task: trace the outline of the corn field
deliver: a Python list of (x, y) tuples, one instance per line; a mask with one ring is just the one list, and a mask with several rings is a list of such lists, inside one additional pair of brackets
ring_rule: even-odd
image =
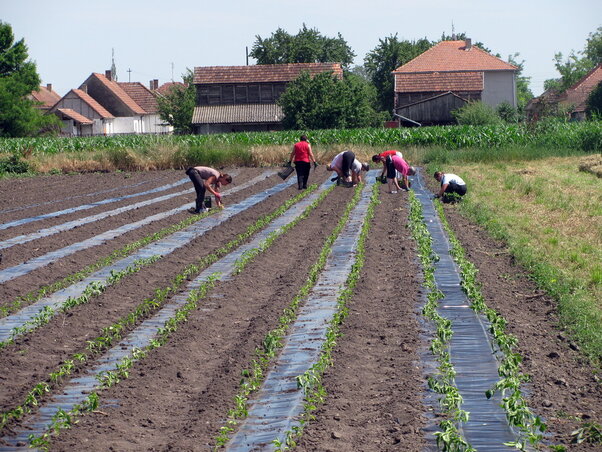
[[(449, 149), (473, 148), (485, 148), (513, 146), (536, 146), (597, 151), (602, 150), (602, 122), (594, 121), (571, 123), (556, 121), (543, 121), (535, 125), (467, 126), (450, 126), (392, 129), (380, 128), (315, 130), (305, 132), (314, 145), (332, 145), (407, 146), (437, 146)], [(25, 155), (32, 154), (50, 154), (123, 149), (153, 149), (167, 147), (185, 150), (203, 147), (289, 145), (297, 141), (300, 131), (280, 131), (278, 132), (248, 132), (210, 135), (137, 135), (82, 137), (63, 138), (57, 137), (11, 138), (0, 139), (0, 153)]]

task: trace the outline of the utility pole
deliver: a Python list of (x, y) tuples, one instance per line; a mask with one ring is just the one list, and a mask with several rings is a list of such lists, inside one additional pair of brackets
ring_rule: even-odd
[(173, 84), (174, 81), (174, 64), (172, 61), (171, 66), (171, 80)]

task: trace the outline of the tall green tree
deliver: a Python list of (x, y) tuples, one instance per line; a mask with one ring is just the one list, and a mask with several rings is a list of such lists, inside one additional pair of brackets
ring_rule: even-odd
[(269, 38), (262, 39), (258, 34), (249, 56), (257, 60), (257, 64), (311, 63), (318, 62), (339, 62), (345, 69), (352, 63), (355, 55), (340, 33), (334, 38), (324, 36), (316, 29), (311, 29), (304, 25), (295, 36), (291, 35), (279, 27)]
[(399, 40), (396, 34), (379, 40), (379, 44), (372, 50), (368, 52), (364, 60), (364, 65), (370, 79), (374, 85), (377, 91), (377, 100), (378, 110), (391, 113), (394, 105), (394, 77), (392, 73), (396, 68), (408, 62), (430, 48), (433, 44), (425, 38), (421, 39), (417, 41)]
[(516, 74), (517, 105), (518, 112), (521, 116), (524, 114), (524, 110), (529, 100), (535, 97), (529, 87), (531, 77), (526, 76), (523, 74), (524, 66), (524, 60), (518, 62), (519, 53), (516, 53), (508, 57), (508, 62), (518, 68)]
[(556, 53), (554, 57), (556, 68), (561, 78), (553, 79), (549, 79), (544, 82), (544, 89), (555, 89), (559, 91), (564, 91), (580, 80), (592, 69), (602, 62), (602, 27), (600, 27), (594, 32), (590, 33), (583, 50), (578, 52), (571, 51), (565, 60), (561, 52)]
[(40, 82), (35, 63), (28, 61), (28, 49), (23, 39), (15, 42), (12, 27), (8, 24), (0, 21), (0, 136), (7, 137), (15, 137), (35, 135), (57, 123), (55, 116), (43, 115), (38, 109), (34, 108), (35, 102), (26, 97), (39, 88)]
[(192, 133), (192, 118), (196, 100), (196, 91), (193, 82), (194, 75), (192, 70), (187, 67), (187, 72), (181, 76), (184, 82), (183, 85), (173, 85), (167, 94), (158, 96), (157, 99), (160, 118), (169, 124), (174, 127), (174, 132), (178, 134), (185, 134)]
[(586, 103), (587, 107), (586, 111), (589, 118), (593, 118), (602, 119), (602, 82), (599, 82), (589, 95)]
[(359, 76), (346, 72), (343, 80), (338, 79), (331, 73), (323, 73), (312, 76), (307, 72), (303, 72), (297, 79), (288, 84), (287, 88), (278, 101), (285, 115), (283, 122), (286, 129), (317, 129), (365, 127), (375, 125), (380, 119), (372, 107), (371, 100), (374, 96), (373, 87)]

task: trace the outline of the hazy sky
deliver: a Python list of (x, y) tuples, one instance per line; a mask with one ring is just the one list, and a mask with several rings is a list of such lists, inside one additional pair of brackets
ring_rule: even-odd
[(420, 0), (361, 0), (232, 0), (225, 2), (217, 0), (175, 0), (167, 1), (145, 0), (0, 0), (0, 20), (11, 24), (16, 39), (24, 38), (44, 85), (50, 82), (61, 96), (80, 85), (91, 73), (110, 69), (113, 48), (118, 81), (139, 81), (148, 86), (149, 80), (158, 79), (161, 84), (172, 79), (180, 80), (187, 67), (246, 64), (245, 47), (252, 48), (257, 35), (266, 38), (279, 27), (295, 35), (304, 23), (328, 37), (336, 37), (339, 32), (355, 53), (355, 64), (362, 64), (366, 53), (374, 49), (382, 38), (395, 34), (401, 39), (416, 40), (425, 37), (430, 40), (439, 40), (443, 32), (451, 34), (453, 26), (456, 33), (465, 33), (475, 42), (479, 41), (506, 60), (510, 54), (520, 53), (518, 61), (524, 60), (524, 75), (531, 77), (531, 89), (536, 96), (542, 93), (544, 80), (558, 77), (553, 61), (555, 53), (562, 52), (565, 57), (572, 51), (583, 51), (588, 35), (602, 25), (602, 0)]

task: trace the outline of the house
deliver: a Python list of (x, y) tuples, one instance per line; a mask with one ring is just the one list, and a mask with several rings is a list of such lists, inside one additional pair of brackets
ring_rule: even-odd
[(196, 90), (196, 106), (193, 113), (192, 123), (195, 133), (217, 133), (239, 131), (265, 131), (282, 129), (283, 110), (275, 103), (285, 90), (288, 83), (294, 80), (305, 70), (313, 75), (324, 72), (330, 72), (341, 80), (344, 74), (340, 63), (292, 63), (267, 65), (195, 67), (193, 80)]
[(447, 124), (455, 122), (451, 112), (471, 101), (480, 101), (495, 108), (500, 103), (506, 102), (516, 107), (516, 67), (484, 51), (477, 46), (473, 46), (470, 39), (460, 41), (442, 41), (412, 60), (393, 71), (394, 79), (394, 117), (416, 124)]
[(151, 90), (139, 82), (118, 82), (118, 84), (129, 97), (146, 113), (142, 115), (142, 133), (163, 134), (173, 132), (173, 127), (163, 121), (160, 117), (156, 95), (151, 89), (158, 89), (158, 80), (153, 80), (150, 85)]
[(45, 86), (40, 86), (38, 90), (31, 93), (28, 97), (35, 102), (34, 107), (46, 112), (49, 110), (60, 100), (61, 96), (55, 92), (52, 88), (52, 84), (48, 84)]
[(116, 118), (88, 94), (85, 90), (79, 89), (72, 89), (52, 107), (49, 111), (59, 117), (63, 123), (61, 134), (71, 136), (110, 135), (114, 133), (114, 127), (113, 122)]
[(562, 93), (552, 90), (548, 90), (538, 97), (531, 99), (526, 108), (527, 118), (530, 120), (534, 120), (551, 113), (557, 113), (561, 110), (565, 109), (572, 120), (582, 120), (586, 119), (587, 100), (590, 94), (597, 85), (602, 82), (602, 63), (590, 71), (581, 79)]

